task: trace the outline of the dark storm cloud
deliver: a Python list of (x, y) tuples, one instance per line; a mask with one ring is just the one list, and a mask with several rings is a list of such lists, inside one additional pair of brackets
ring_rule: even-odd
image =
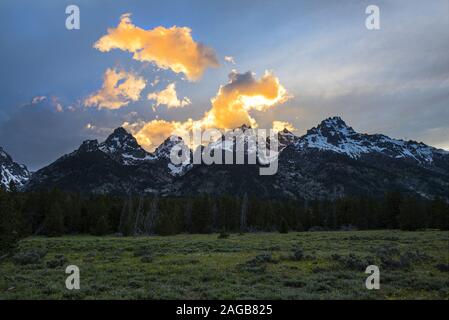
[[(58, 109), (54, 99), (47, 99), (35, 104), (28, 104), (17, 108), (7, 121), (0, 126), (0, 144), (17, 162), (26, 164), (32, 170), (36, 170), (48, 164), (61, 156), (74, 150), (80, 145), (83, 140), (95, 138), (103, 138), (115, 128), (103, 127), (114, 123), (119, 126), (121, 120), (109, 112), (94, 112), (80, 106), (66, 106), (58, 102), (62, 109)], [(92, 123), (96, 124), (91, 127), (87, 126)], [(104, 132), (100, 128), (105, 128)]]

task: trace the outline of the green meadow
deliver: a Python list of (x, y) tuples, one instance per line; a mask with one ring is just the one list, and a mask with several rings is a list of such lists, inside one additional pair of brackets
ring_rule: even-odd
[[(232, 234), (221, 237), (217, 234), (140, 237), (118, 237), (68, 236), (52, 238), (42, 237), (32, 237), (22, 240), (11, 255), (0, 260), (0, 299), (449, 299), (449, 233), (442, 231), (427, 231), (411, 232), (383, 231), (317, 232), (263, 233)], [(77, 265), (80, 271), (80, 290), (68, 290), (65, 286), (66, 275), (65, 268), (69, 265)], [(380, 270), (380, 290), (367, 290), (365, 285), (367, 265), (377, 265)]]

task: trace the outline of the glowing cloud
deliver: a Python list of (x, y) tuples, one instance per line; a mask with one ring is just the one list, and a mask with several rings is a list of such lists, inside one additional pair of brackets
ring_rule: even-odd
[(52, 96), (37, 96), (33, 97), (31, 101), (31, 105), (38, 105), (45, 102), (45, 106), (49, 106), (55, 109), (54, 110), (54, 111), (60, 113), (64, 111), (64, 108), (58, 97), (54, 95), (50, 95)]
[(63, 112), (64, 110), (62, 105), (59, 101), (59, 98), (56, 96), (51, 96), (50, 99), (50, 104), (54, 107), (56, 112)]
[(186, 121), (184, 122), (175, 121), (153, 120), (149, 122), (131, 123), (125, 122), (122, 126), (133, 134), (136, 139), (141, 146), (146, 149), (152, 151), (160, 145), (166, 139), (172, 135), (181, 136), (186, 142), (195, 123), (191, 118)]
[(233, 71), (229, 76), (230, 80), (226, 85), (221, 86), (216, 96), (211, 101), (212, 104), (211, 109), (207, 111), (201, 119), (197, 120), (188, 119), (184, 122), (175, 121), (155, 120), (148, 122), (135, 123), (131, 124), (127, 123), (123, 125), (132, 132), (140, 144), (145, 148), (151, 151), (172, 134), (180, 136), (185, 140), (193, 128), (205, 129), (209, 128), (226, 129), (232, 129), (245, 124), (257, 127), (256, 120), (251, 117), (250, 112), (254, 110), (263, 112), (276, 105), (281, 104), (290, 98), (285, 89), (274, 75), (267, 71), (260, 79), (256, 79), (253, 73), (249, 72), (242, 74)]
[(294, 131), (297, 129), (289, 122), (283, 121), (279, 121), (275, 120), (277, 121), (273, 121), (273, 130), (278, 132), (283, 130), (286, 129), (289, 131)]
[(108, 29), (108, 34), (100, 38), (94, 45), (95, 48), (103, 52), (107, 52), (113, 49), (118, 49), (133, 53), (133, 59), (140, 61), (146, 61), (154, 63), (159, 67), (163, 69), (170, 69), (176, 73), (184, 73), (188, 79), (193, 81), (199, 79), (208, 67), (217, 67), (219, 64), (213, 49), (194, 41), (191, 35), (191, 29), (187, 27), (179, 27), (175, 26), (168, 28), (160, 26), (153, 29), (147, 30), (137, 27), (131, 22), (131, 14), (125, 14), (121, 16), (119, 25), (115, 28)]
[(192, 103), (188, 97), (184, 97), (182, 100), (178, 99), (176, 90), (175, 83), (170, 83), (163, 91), (151, 93), (147, 96), (148, 100), (156, 100), (156, 107), (160, 105), (165, 105), (169, 108), (182, 108)]
[(225, 55), (224, 60), (229, 63), (234, 65), (236, 64), (235, 59), (234, 57), (230, 56), (226, 56)]
[(234, 128), (239, 126), (245, 124), (257, 127), (256, 120), (251, 117), (250, 111), (255, 110), (260, 111), (264, 111), (278, 104), (282, 104), (290, 98), (285, 89), (279, 82), (278, 78), (268, 71), (258, 80), (253, 73), (247, 72), (242, 74), (238, 73), (234, 70), (229, 75), (230, 80), (226, 85), (221, 86), (216, 96), (211, 100), (212, 108), (205, 115), (204, 120), (206, 127), (227, 128)]
[(133, 73), (127, 72), (123, 70), (118, 71), (110, 68), (105, 71), (103, 85), (101, 89), (84, 100), (84, 104), (87, 106), (98, 106), (99, 108), (118, 109), (129, 104), (130, 101), (135, 101), (139, 100), (141, 91), (146, 87), (146, 81), (142, 78)]

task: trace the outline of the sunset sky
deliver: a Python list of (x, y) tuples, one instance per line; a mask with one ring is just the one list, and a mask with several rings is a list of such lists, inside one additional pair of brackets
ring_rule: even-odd
[[(18, 161), (35, 170), (74, 150), (85, 139), (103, 139), (118, 126), (125, 126), (148, 151), (158, 145), (167, 135), (197, 127), (233, 128), (244, 123), (266, 128), (287, 126), (299, 135), (329, 116), (339, 115), (358, 132), (382, 133), (395, 138), (412, 139), (449, 150), (449, 0), (421, 1), (240, 1), (168, 1), (0, 1), (0, 87), (0, 145)], [(380, 6), (380, 30), (370, 31), (365, 28), (365, 9), (370, 3)], [(81, 30), (67, 30), (65, 7), (74, 3), (80, 7)]]

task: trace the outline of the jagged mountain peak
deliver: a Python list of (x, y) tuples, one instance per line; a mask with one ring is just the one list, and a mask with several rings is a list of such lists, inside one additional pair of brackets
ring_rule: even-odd
[(317, 126), (312, 128), (307, 131), (307, 134), (319, 134), (331, 138), (331, 142), (337, 140), (331, 137), (340, 138), (344, 136), (352, 135), (356, 133), (352, 127), (348, 126), (344, 120), (340, 117), (336, 116), (334, 117), (330, 117), (322, 121)]
[(10, 158), (9, 154), (6, 153), (2, 147), (0, 147), (0, 159), (10, 159)]
[(242, 124), (242, 125), (234, 129), (234, 130), (239, 129), (243, 131), (249, 130), (253, 128), (251, 126), (246, 124)]
[(282, 129), (284, 130), (278, 131), (278, 137), (283, 137), (287, 138), (292, 137), (297, 137), (297, 136), (286, 128)]
[[(286, 128), (282, 129), (284, 130), (278, 132), (278, 136), (279, 148), (280, 150), (291, 144), (295, 143), (299, 138), (294, 134)], [(269, 138), (267, 138), (268, 143), (269, 142)]]
[(441, 150), (429, 146), (423, 143), (419, 143), (412, 141), (405, 141), (391, 138), (381, 134), (374, 134), (374, 135), (359, 133), (349, 126), (339, 117), (332, 117), (324, 120), (317, 126), (307, 131), (305, 135), (299, 138), (295, 145), (299, 149), (313, 148), (345, 154), (352, 158), (358, 158), (364, 154), (381, 154), (393, 158), (404, 158), (413, 160), (422, 163), (430, 163), (434, 160), (434, 156), (442, 154)]
[(154, 155), (153, 155), (142, 148), (137, 141), (134, 136), (122, 127), (116, 128), (111, 135), (109, 135), (105, 141), (99, 145), (99, 150), (104, 152), (120, 160), (123, 164), (128, 165), (134, 165), (140, 163), (141, 161), (152, 160), (154, 159)]
[(135, 140), (135, 139), (132, 134), (122, 127), (117, 127), (119, 128), (114, 129), (114, 131), (109, 135), (105, 141), (120, 140), (126, 140), (130, 139), (131, 140)]
[(150, 153), (146, 151), (140, 146), (135, 138), (123, 128), (119, 127), (113, 131), (113, 133), (108, 136), (104, 142), (100, 143), (96, 139), (83, 141), (80, 147), (73, 153), (66, 155), (66, 157), (70, 157), (76, 154), (91, 152), (102, 152), (110, 156), (116, 160), (126, 165), (134, 165), (142, 161), (154, 159), (154, 156)]
[(279, 131), (280, 134), (285, 135), (293, 135), (293, 133), (286, 128), (282, 129), (284, 130)]
[(121, 127), (116, 128), (111, 135), (112, 136), (121, 136), (119, 135), (131, 136), (131, 134), (124, 128), (120, 126)]
[(139, 149), (141, 148), (137, 141), (132, 134), (128, 133), (124, 128), (120, 127), (115, 129), (112, 134), (107, 137), (103, 144), (109, 151), (113, 153), (119, 151), (126, 151)]
[(92, 152), (98, 150), (99, 146), (98, 140), (94, 139), (92, 140), (87, 140), (83, 141), (77, 151), (80, 152)]
[[(175, 135), (172, 135), (166, 139), (163, 143), (158, 146), (154, 152), (156, 158), (167, 162), (167, 167), (169, 171), (172, 176), (177, 176), (182, 175), (188, 171), (192, 166), (191, 162), (192, 152), (189, 147), (185, 144), (183, 138)], [(181, 163), (176, 165), (172, 163), (171, 164), (170, 155), (174, 146), (178, 146), (188, 151), (189, 156)]]
[(159, 158), (169, 158), (170, 156), (171, 149), (176, 145), (180, 144), (185, 145), (183, 140), (182, 137), (176, 136), (177, 135), (172, 135), (167, 138), (158, 146), (154, 152), (154, 155)]
[[(245, 152), (249, 153), (258, 151), (256, 150), (256, 146), (261, 142), (257, 140), (256, 132), (252, 127), (245, 124), (232, 130), (227, 131), (219, 137), (204, 147), (210, 149), (225, 150), (230, 152), (234, 152), (236, 139), (243, 138)], [(291, 132), (286, 128), (285, 128), (277, 133), (277, 139), (279, 143), (278, 149), (281, 150), (285, 147), (297, 141), (298, 137)], [(266, 144), (267, 148), (270, 148), (270, 138), (268, 135), (266, 138)], [(254, 144), (249, 145), (249, 137), (255, 137)]]
[(8, 190), (10, 182), (12, 182), (18, 187), (22, 187), (29, 179), (31, 175), (26, 166), (17, 163), (13, 161), (12, 157), (0, 146), (0, 187), (3, 187)]
[(320, 125), (335, 126), (342, 127), (347, 126), (347, 125), (343, 119), (339, 116), (332, 116), (334, 117), (329, 117), (321, 121)]

